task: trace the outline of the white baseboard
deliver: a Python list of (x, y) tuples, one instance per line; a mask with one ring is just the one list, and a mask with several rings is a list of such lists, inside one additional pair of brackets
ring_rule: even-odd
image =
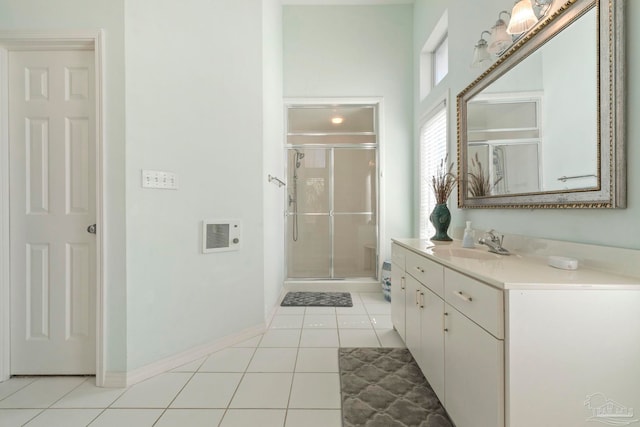
[(102, 384), (96, 384), (100, 387), (109, 388), (127, 388), (127, 372), (105, 372), (103, 382)]
[(105, 375), (104, 387), (127, 387), (162, 373), (166, 372), (202, 358), (214, 352), (241, 342), (265, 332), (265, 325), (263, 324), (248, 328), (236, 334), (225, 337), (210, 343), (193, 348), (142, 367), (125, 373), (112, 372), (107, 372)]
[(288, 290), (284, 288), (285, 287), (281, 288), (280, 294), (276, 301), (275, 305), (274, 305), (266, 316), (265, 321), (266, 325), (268, 326), (277, 312), (281, 302), (288, 291)]

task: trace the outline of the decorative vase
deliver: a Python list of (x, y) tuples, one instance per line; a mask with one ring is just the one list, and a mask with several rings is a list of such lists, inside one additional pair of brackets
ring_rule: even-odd
[(436, 231), (435, 235), (430, 240), (437, 241), (452, 241), (452, 238), (448, 236), (447, 231), (449, 226), (451, 222), (451, 215), (449, 210), (446, 204), (437, 204), (431, 214), (429, 218), (434, 227)]

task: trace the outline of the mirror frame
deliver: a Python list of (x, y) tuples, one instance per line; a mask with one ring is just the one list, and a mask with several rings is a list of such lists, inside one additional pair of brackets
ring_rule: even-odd
[[(625, 111), (624, 17), (623, 12), (624, 0), (556, 0), (559, 6), (553, 5), (551, 11), (533, 28), (517, 41), (491, 66), (457, 96), (457, 119), (458, 205), (461, 208), (626, 208)], [(554, 36), (595, 6), (598, 24), (598, 133), (597, 137), (599, 186), (580, 190), (569, 190), (476, 197), (468, 197), (467, 174), (467, 103), (476, 95), (542, 46)]]

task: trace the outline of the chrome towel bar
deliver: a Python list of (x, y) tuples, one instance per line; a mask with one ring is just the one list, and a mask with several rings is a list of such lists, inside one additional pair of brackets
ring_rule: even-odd
[(286, 185), (287, 184), (278, 178), (269, 174), (268, 177), (268, 182), (275, 182), (278, 186), (279, 188)]

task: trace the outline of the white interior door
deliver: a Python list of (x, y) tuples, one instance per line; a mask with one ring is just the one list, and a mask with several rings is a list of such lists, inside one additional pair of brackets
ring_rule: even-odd
[(11, 325), (11, 374), (94, 374), (96, 365), (95, 346), (95, 316), (96, 246), (95, 235), (88, 233), (87, 227), (96, 222), (94, 51), (19, 51), (9, 53), (9, 141), (10, 163)]

